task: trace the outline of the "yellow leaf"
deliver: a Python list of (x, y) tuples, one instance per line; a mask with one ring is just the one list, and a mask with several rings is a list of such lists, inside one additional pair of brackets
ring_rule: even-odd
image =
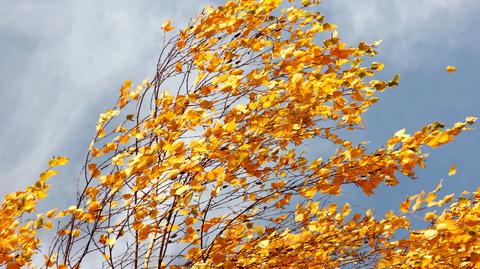
[(405, 133), (406, 129), (404, 128), (398, 131), (394, 134), (395, 137), (399, 137), (401, 138), (406, 137)]
[(409, 210), (410, 206), (410, 199), (407, 199), (407, 200), (401, 203), (400, 206), (400, 211), (404, 213), (405, 213)]
[(106, 240), (106, 244), (110, 245), (108, 246), (113, 246), (116, 242), (116, 238), (114, 237), (112, 238), (110, 238)]
[(50, 221), (46, 221), (45, 224), (45, 229), (48, 230), (52, 229), (53, 227), (53, 223)]
[[(121, 144), (125, 144), (129, 142), (127, 141), (131, 138), (127, 135), (123, 135), (119, 137), (119, 143)], [(132, 118), (133, 120), (133, 117)]]
[(382, 71), (384, 67), (384, 64), (379, 63), (375, 62), (372, 62), (371, 65), (371, 69), (379, 71)]
[(170, 31), (175, 28), (171, 25), (172, 20), (171, 22), (171, 20), (167, 20), (167, 21), (163, 23), (162, 27), (165, 33), (166, 32)]
[(48, 267), (52, 267), (54, 265), (56, 257), (55, 255), (49, 256), (44, 255), (45, 261), (45, 266)]
[(235, 111), (236, 110), (242, 113), (247, 113), (248, 111), (245, 105), (239, 104), (241, 105), (238, 105), (235, 107)]
[(236, 125), (235, 121), (231, 120), (233, 121), (229, 121), (224, 127), (224, 129), (228, 132), (232, 132), (234, 129), (235, 131)]
[(470, 125), (474, 124), (478, 118), (477, 117), (469, 116), (466, 118), (466, 123)]
[(460, 266), (461, 262), (461, 258), (457, 255), (456, 254), (453, 258), (452, 256), (452, 264), (453, 266), (458, 268)]
[(73, 229), (70, 234), (74, 237), (78, 237), (80, 234), (80, 230), (78, 229)]
[(445, 197), (441, 200), (437, 202), (438, 206), (443, 206), (443, 205), (452, 201), (454, 197), (454, 194), (451, 194), (444, 196)]
[(423, 201), (423, 197), (425, 193), (425, 192), (422, 191), (417, 197), (416, 201), (412, 208), (413, 211), (417, 211), (420, 207)]
[(449, 65), (446, 67), (446, 71), (449, 73), (453, 73), (457, 71), (457, 68), (454, 66)]
[(456, 169), (455, 165), (452, 164), (449, 170), (448, 175), (448, 176), (452, 176), (455, 175), (457, 170)]
[(437, 192), (441, 189), (443, 185), (442, 186), (443, 180), (442, 178), (439, 183), (433, 192)]
[(376, 40), (378, 41), (374, 41), (372, 44), (372, 46), (376, 47), (380, 46), (383, 41), (384, 40)]
[(267, 248), (269, 244), (269, 240), (267, 239), (265, 240), (260, 241), (258, 245), (262, 248)]
[(295, 220), (296, 222), (300, 222), (304, 220), (304, 214), (296, 214), (295, 216)]
[(105, 136), (106, 132), (102, 127), (101, 130), (100, 128), (97, 135), (99, 139), (100, 138), (101, 138)]
[(175, 190), (175, 195), (180, 195), (184, 193), (184, 192), (188, 190), (189, 187), (187, 185), (183, 185), (181, 186)]
[(101, 209), (102, 208), (102, 204), (98, 201), (95, 201), (91, 202), (88, 208), (88, 211), (91, 212), (95, 212)]
[(435, 201), (435, 199), (437, 196), (435, 192), (432, 192), (428, 194), (426, 200), (428, 204), (427, 203), (427, 207), (429, 207), (433, 206), (437, 204)]
[(281, 51), (281, 53), (280, 53), (282, 58), (288, 58), (292, 56), (294, 51), (294, 47), (289, 47)]
[(123, 92), (131, 88), (132, 85), (132, 81), (130, 80), (125, 80), (121, 88), (121, 92), (122, 90)]
[(438, 234), (438, 231), (433, 229), (428, 229), (424, 231), (424, 235), (426, 239), (430, 240), (435, 238)]
[(430, 221), (430, 222), (434, 221), (437, 216), (436, 216), (435, 212), (427, 212), (424, 217), (424, 218), (426, 221)]
[(35, 209), (36, 201), (34, 198), (30, 198), (32, 199), (27, 199), (24, 203), (23, 209), (28, 212), (30, 212), (34, 210)]
[(55, 158), (50, 160), (49, 162), (49, 166), (52, 167), (60, 165), (62, 165), (62, 166), (67, 164), (69, 160), (68, 158), (64, 157), (57, 157)]
[(307, 198), (313, 198), (317, 192), (317, 189), (314, 187), (309, 187), (307, 188), (301, 189), (300, 192), (301, 195)]
[(48, 170), (46, 171), (41, 174), (40, 175), (40, 179), (38, 180), (43, 181), (44, 181), (51, 177), (56, 175), (57, 173), (58, 175), (58, 172), (54, 170)]

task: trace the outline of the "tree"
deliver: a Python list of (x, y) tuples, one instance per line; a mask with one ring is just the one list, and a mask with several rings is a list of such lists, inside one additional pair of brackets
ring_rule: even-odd
[[(478, 268), (480, 264), (480, 246), (477, 234), (480, 230), (480, 192), (464, 193), (453, 204), (454, 195), (436, 198), (441, 184), (431, 192), (410, 196), (394, 211), (377, 220), (370, 209), (363, 214), (350, 214), (350, 205), (329, 204), (327, 197), (342, 194), (342, 185), (354, 184), (370, 196), (380, 184), (396, 186), (398, 173), (414, 178), (414, 168), (422, 167), (427, 156), (422, 150), (447, 144), (477, 119), (472, 116), (448, 129), (438, 122), (427, 126), (411, 135), (399, 130), (380, 148), (370, 151), (364, 143), (355, 144), (345, 138), (345, 133), (364, 128), (361, 115), (377, 102), (376, 94), (399, 84), (399, 75), (388, 81), (374, 79), (384, 64), (363, 62), (376, 54), (377, 42), (371, 44), (362, 42), (352, 48), (341, 42), (333, 24), (329, 24), (315, 8), (317, 1), (304, 0), (282, 10), (280, 0), (235, 0), (216, 8), (207, 8), (186, 27), (164, 42), (154, 78), (134, 87), (131, 81), (124, 81), (117, 104), (101, 115), (96, 127), (96, 134), (87, 153), (76, 204), (62, 210), (55, 209), (34, 215), (37, 202), (47, 196), (47, 179), (57, 173), (53, 168), (68, 162), (66, 157), (53, 158), (48, 168), (34, 184), (24, 190), (6, 195), (0, 211), (0, 264), (13, 268), (32, 266), (35, 257), (44, 253), (45, 267), (78, 268), (90, 257), (101, 257), (100, 263), (109, 268), (180, 268), (336, 268), (340, 267), (419, 268)], [(338, 148), (329, 158), (312, 160), (305, 158), (300, 145), (313, 140), (317, 143), (331, 143)], [(419, 231), (410, 227), (410, 213), (438, 206), (442, 213), (426, 212), (425, 219), (429, 224)], [(55, 238), (42, 249), (37, 231), (55, 227)], [(167, 36), (174, 29), (169, 20), (162, 27)]]

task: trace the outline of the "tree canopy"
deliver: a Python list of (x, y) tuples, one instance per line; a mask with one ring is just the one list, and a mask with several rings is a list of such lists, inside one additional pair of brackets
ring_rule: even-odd
[[(127, 79), (120, 88), (118, 101), (101, 115), (86, 156), (75, 205), (43, 212), (36, 210), (38, 202), (47, 196), (49, 178), (57, 174), (55, 167), (69, 163), (66, 157), (54, 157), (38, 180), (24, 190), (6, 195), (0, 211), (0, 264), (8, 268), (33, 267), (81, 268), (87, 259), (94, 259), (107, 268), (449, 268), (480, 268), (480, 192), (436, 197), (442, 183), (428, 192), (410, 196), (396, 208), (379, 219), (370, 209), (365, 212), (352, 212), (349, 204), (333, 204), (328, 197), (343, 195), (341, 186), (354, 185), (370, 196), (381, 183), (394, 187), (403, 175), (415, 178), (415, 169), (424, 167), (428, 150), (447, 144), (476, 121), (472, 116), (448, 128), (437, 121), (409, 135), (405, 129), (398, 131), (379, 148), (369, 148), (367, 142), (355, 143), (346, 139), (364, 126), (362, 117), (378, 100), (377, 93), (399, 85), (399, 75), (387, 81), (377, 79), (375, 75), (383, 69), (383, 64), (372, 61), (380, 42), (347, 45), (339, 39), (335, 25), (328, 23), (319, 11), (319, 1), (235, 0), (218, 7), (207, 7), (184, 28), (177, 31), (169, 20), (162, 25), (165, 37), (154, 76), (137, 86)], [(316, 148), (303, 146), (308, 142), (314, 145), (325, 143), (336, 146), (336, 151), (323, 158), (309, 159), (305, 155)], [(414, 212), (424, 212), (425, 226), (419, 229), (412, 228), (411, 217)], [(51, 242), (40, 242), (39, 230), (51, 230), (55, 233)], [(34, 264), (38, 256), (45, 258), (43, 264)], [(446, 71), (455, 72), (452, 65)]]

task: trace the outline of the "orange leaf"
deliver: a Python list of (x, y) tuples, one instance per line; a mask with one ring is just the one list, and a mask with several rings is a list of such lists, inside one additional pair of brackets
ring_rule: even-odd
[(164, 31), (164, 32), (168, 32), (174, 29), (174, 28), (171, 24), (172, 21), (171, 20), (167, 20), (167, 21), (163, 23), (162, 27)]
[(454, 66), (449, 65), (446, 67), (446, 71), (449, 73), (453, 73), (457, 71), (457, 68)]

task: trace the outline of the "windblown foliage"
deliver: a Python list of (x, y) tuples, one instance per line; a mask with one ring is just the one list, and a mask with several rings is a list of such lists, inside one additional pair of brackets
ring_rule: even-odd
[[(86, 158), (76, 204), (64, 210), (54, 210), (32, 216), (38, 201), (46, 196), (47, 178), (56, 174), (54, 166), (67, 164), (68, 159), (62, 157), (50, 160), (50, 167), (35, 184), (22, 191), (7, 195), (0, 211), (0, 263), (11, 269), (33, 264), (33, 256), (40, 253), (38, 229), (53, 229), (52, 221), (58, 222), (55, 237), (46, 251), (44, 267), (79, 268), (88, 259), (96, 259), (107, 268), (337, 268), (341, 267), (416, 268), (478, 268), (480, 264), (480, 226), (479, 193), (466, 194), (450, 205), (454, 195), (436, 199), (440, 186), (428, 194), (423, 193), (407, 198), (396, 213), (391, 210), (384, 218), (376, 219), (371, 210), (361, 214), (350, 214), (350, 205), (329, 204), (328, 196), (342, 194), (342, 186), (353, 183), (370, 196), (380, 184), (397, 185), (399, 173), (413, 178), (415, 167), (423, 167), (426, 155), (422, 150), (446, 144), (475, 121), (472, 116), (448, 129), (439, 123), (433, 123), (410, 135), (403, 130), (397, 132), (380, 148), (371, 150), (363, 143), (355, 144), (345, 138), (346, 131), (352, 132), (363, 127), (362, 114), (378, 101), (376, 94), (397, 85), (399, 75), (386, 82), (374, 78), (384, 64), (363, 62), (374, 55), (378, 42), (349, 46), (341, 42), (333, 25), (324, 20), (315, 1), (303, 0), (299, 3), (283, 3), (279, 0), (235, 0), (216, 8), (207, 8), (185, 28), (175, 33), (171, 20), (164, 24), (165, 39), (154, 78), (135, 87), (129, 80), (121, 86), (119, 99), (115, 106), (101, 115)], [(314, 144), (329, 143), (338, 149), (327, 158), (309, 160), (304, 155), (306, 141)], [(422, 231), (410, 228), (409, 215), (413, 212), (439, 206), (440, 213), (427, 212), (424, 219), (430, 223)]]

